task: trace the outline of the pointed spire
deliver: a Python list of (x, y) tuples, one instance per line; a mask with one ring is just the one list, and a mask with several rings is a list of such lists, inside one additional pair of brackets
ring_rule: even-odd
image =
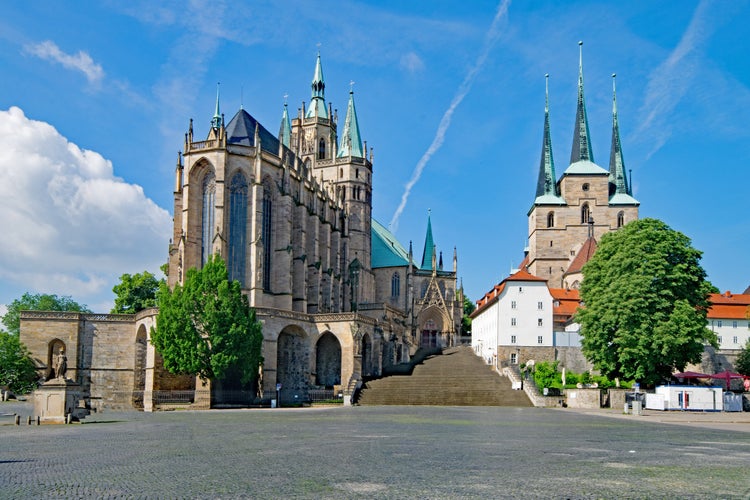
[(314, 74), (311, 85), (312, 92), (310, 106), (305, 115), (305, 118), (310, 118), (317, 117), (325, 119), (329, 119), (327, 108), (325, 104), (325, 93), (324, 95), (325, 85), (321, 62), (320, 53), (318, 52)]
[(625, 174), (625, 168), (621, 145), (617, 112), (616, 89), (616, 74), (612, 73), (613, 91), (613, 119), (609, 175), (609, 182), (611, 183), (610, 194), (629, 194), (627, 178)]
[(291, 138), (291, 127), (289, 118), (288, 113), (288, 107), (286, 99), (287, 95), (284, 96), (285, 99), (283, 112), (280, 127), (279, 136), (279, 140), (285, 147), (290, 148)]
[(575, 125), (573, 143), (570, 164), (585, 160), (593, 163), (594, 159), (590, 141), (590, 137), (584, 97), (584, 88), (582, 62), (582, 48), (583, 42), (579, 40), (579, 67), (578, 90), (578, 99)]
[(431, 225), (431, 210), (428, 209), (428, 220), (427, 229), (424, 247), (422, 260), (420, 268), (426, 270), (428, 270), (432, 268), (433, 263), (435, 255), (434, 256), (435, 248)]
[(350, 90), (350, 94), (343, 131), (340, 138), (337, 155), (337, 158), (348, 157), (352, 157), (365, 158), (366, 151), (363, 148), (359, 129), (358, 122), (353, 96), (353, 90)]
[(215, 109), (215, 113), (213, 117), (211, 122), (212, 128), (217, 129), (221, 128), (222, 122), (222, 117), (220, 111), (220, 94), (219, 92), (220, 82), (217, 82), (216, 104)]
[(535, 203), (565, 203), (559, 196), (556, 181), (551, 141), (549, 113), (549, 91), (548, 86), (549, 74), (545, 74), (545, 114), (543, 140)]

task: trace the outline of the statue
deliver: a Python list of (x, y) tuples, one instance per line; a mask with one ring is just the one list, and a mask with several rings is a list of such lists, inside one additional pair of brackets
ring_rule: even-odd
[(54, 371), (54, 378), (64, 379), (65, 374), (67, 370), (67, 358), (65, 354), (64, 348), (62, 347), (55, 358)]

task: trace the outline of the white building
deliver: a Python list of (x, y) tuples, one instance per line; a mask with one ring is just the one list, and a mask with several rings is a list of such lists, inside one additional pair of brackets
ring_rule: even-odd
[(707, 317), (708, 321), (708, 327), (718, 336), (719, 351), (730, 350), (742, 350), (750, 337), (750, 321), (747, 316), (750, 309), (750, 294), (733, 294), (728, 291), (722, 294), (712, 294), (709, 299), (711, 304)]

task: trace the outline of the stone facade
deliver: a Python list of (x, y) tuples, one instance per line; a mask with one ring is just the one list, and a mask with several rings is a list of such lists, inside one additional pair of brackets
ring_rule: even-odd
[[(258, 388), (248, 389), (267, 399), (281, 383), (281, 401), (304, 401), (310, 389), (325, 388), (349, 394), (364, 378), (380, 375), (384, 367), (408, 360), (420, 347), (454, 346), (460, 333), (463, 299), (457, 287), (457, 257), (454, 249), (452, 270), (445, 270), (433, 240), (429, 218), (422, 265), (416, 264), (411, 248), (407, 253), (388, 230), (372, 219), (373, 152), (361, 140), (353, 95), (350, 91), (343, 129), (339, 129), (338, 114), (325, 99), (322, 66), (318, 55), (309, 108), (303, 102), (295, 118), (290, 120), (285, 103), (279, 135), (273, 134), (242, 108), (225, 125), (217, 94), (216, 110), (205, 141), (195, 137), (192, 119), (175, 170), (174, 197), (174, 224), (168, 259), (168, 285), (183, 283), (187, 269), (201, 267), (210, 254), (218, 254), (226, 261), (230, 278), (239, 281), (262, 326), (264, 360)], [(20, 334), (43, 370), (62, 342), (69, 351), (70, 374), (84, 386), (87, 404), (96, 407), (142, 406), (147, 410), (157, 407), (159, 391), (197, 391), (192, 404), (199, 407), (198, 394), (241, 389), (234, 380), (204, 382), (167, 373), (149, 338), (158, 314), (155, 309), (132, 316), (24, 313)]]

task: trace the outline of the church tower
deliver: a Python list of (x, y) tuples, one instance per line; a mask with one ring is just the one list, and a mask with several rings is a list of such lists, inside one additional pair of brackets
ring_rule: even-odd
[[(626, 175), (620, 140), (616, 101), (613, 86), (613, 112), (612, 149), (610, 157), (610, 169), (606, 170), (595, 163), (591, 142), (585, 102), (582, 56), (582, 42), (579, 42), (579, 66), (577, 106), (570, 162), (559, 181), (556, 182), (550, 135), (548, 85), (545, 100), (545, 115), (542, 152), (535, 200), (528, 213), (529, 231), (529, 252), (525, 261), (528, 271), (533, 275), (547, 279), (551, 287), (577, 287), (580, 282), (580, 268), (583, 257), (578, 254), (585, 251), (589, 259), (597, 239), (607, 232), (615, 230), (632, 220), (637, 219), (639, 202), (633, 198), (631, 188)], [(567, 282), (565, 278), (572, 271), (577, 272), (575, 282)], [(576, 271), (570, 268), (575, 263)]]

